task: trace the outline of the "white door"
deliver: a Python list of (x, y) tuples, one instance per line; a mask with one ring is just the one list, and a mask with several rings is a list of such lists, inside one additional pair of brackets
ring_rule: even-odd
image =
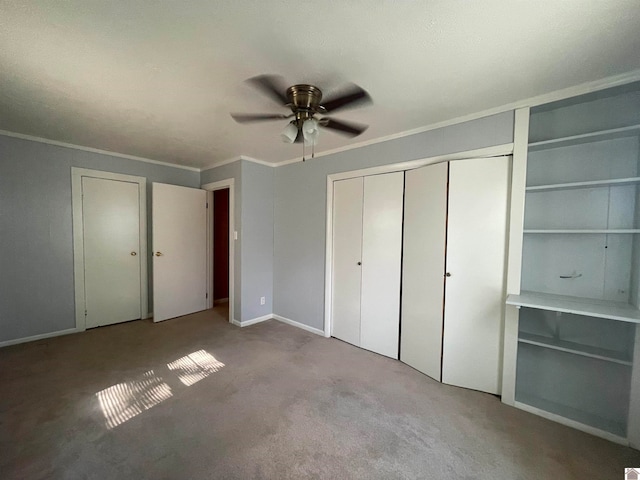
[(441, 163), (407, 171), (405, 177), (403, 260), (401, 339), (400, 360), (439, 381), (441, 380), (444, 290), (448, 163)]
[(450, 162), (446, 273), (446, 282), (442, 382), (495, 394), (500, 393), (502, 364), (501, 359), (504, 299), (505, 293), (505, 266), (507, 223), (507, 206), (509, 175), (509, 157), (498, 157)]
[(362, 249), (361, 323), (360, 343), (361, 347), (392, 358), (398, 358), (399, 341), (400, 295), (404, 174), (402, 171), (388, 174), (368, 176), (364, 178), (364, 185)]
[(332, 336), (360, 347), (361, 262), (362, 256), (362, 223), (363, 177), (334, 182), (333, 214), (332, 307)]
[(206, 190), (157, 183), (153, 183), (152, 198), (153, 244), (153, 285), (154, 321), (160, 321), (207, 309), (207, 275)]
[(86, 328), (107, 325), (141, 318), (140, 237), (139, 185), (135, 183), (97, 178), (82, 177), (82, 210), (83, 228)]

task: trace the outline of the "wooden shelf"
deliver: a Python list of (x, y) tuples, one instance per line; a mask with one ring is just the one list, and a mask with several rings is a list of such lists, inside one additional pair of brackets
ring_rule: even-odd
[(628, 353), (610, 350), (558, 339), (522, 332), (520, 332), (518, 342), (525, 343), (536, 346), (553, 349), (564, 352), (615, 363), (631, 366), (632, 361)]
[(640, 323), (640, 309), (628, 304), (623, 303), (567, 296), (549, 294), (534, 292), (522, 291), (520, 295), (508, 295), (506, 304), (521, 307), (535, 308), (545, 310), (589, 316), (634, 323)]
[(620, 178), (607, 180), (587, 181), (544, 185), (532, 186), (526, 187), (526, 191), (532, 193), (565, 190), (604, 187), (617, 186), (622, 186), (636, 184), (640, 184), (640, 177), (631, 177), (627, 178)]
[(523, 232), (526, 234), (635, 234), (640, 233), (640, 229), (525, 229)]
[(557, 138), (529, 143), (529, 151), (538, 151), (547, 149), (556, 148), (613, 139), (639, 135), (640, 133), (640, 125), (627, 126), (627, 127), (591, 132), (583, 134)]

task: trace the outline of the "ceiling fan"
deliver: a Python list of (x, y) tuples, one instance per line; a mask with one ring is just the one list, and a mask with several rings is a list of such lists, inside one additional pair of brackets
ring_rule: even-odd
[(308, 84), (298, 84), (287, 87), (282, 77), (274, 75), (262, 75), (249, 78), (246, 82), (266, 95), (283, 107), (291, 108), (291, 114), (251, 114), (231, 113), (232, 118), (239, 123), (248, 123), (273, 120), (292, 119), (281, 134), (282, 140), (287, 143), (302, 142), (314, 146), (317, 142), (319, 134), (319, 127), (330, 129), (341, 134), (353, 137), (358, 136), (366, 130), (369, 126), (360, 124), (338, 120), (328, 117), (317, 118), (316, 115), (331, 114), (341, 109), (352, 108), (372, 103), (371, 97), (365, 90), (354, 84), (349, 85), (330, 98), (323, 100), (322, 91), (316, 86)]

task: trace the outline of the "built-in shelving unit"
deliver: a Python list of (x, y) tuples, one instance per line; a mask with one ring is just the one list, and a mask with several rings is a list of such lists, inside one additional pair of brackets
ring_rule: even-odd
[(525, 229), (523, 233), (530, 234), (635, 234), (640, 233), (640, 229)]
[(554, 138), (547, 140), (537, 141), (529, 143), (529, 151), (532, 152), (552, 148), (556, 148), (568, 146), (572, 146), (581, 144), (607, 140), (612, 140), (620, 138), (638, 136), (640, 133), (640, 125), (631, 125), (620, 128), (608, 129), (601, 130), (575, 135)]
[(640, 183), (640, 177), (631, 177), (629, 178), (619, 178), (603, 180), (576, 182), (565, 183), (546, 185), (538, 185), (525, 187), (527, 192), (538, 192), (562, 190), (566, 190), (588, 188), (599, 187), (632, 185)]
[(504, 337), (512, 339), (516, 363), (511, 400), (515, 406), (613, 440), (626, 442), (631, 424), (640, 435), (640, 411), (631, 411), (632, 377), (640, 362), (640, 358), (634, 358), (636, 331), (640, 316), (640, 83), (531, 108), (529, 119), (526, 181), (520, 294), (509, 295), (506, 304), (519, 308), (514, 335)]
[(520, 295), (509, 295), (506, 304), (522, 307), (588, 316), (635, 323), (640, 323), (640, 310), (627, 303), (602, 300), (587, 299), (576, 297), (522, 291)]

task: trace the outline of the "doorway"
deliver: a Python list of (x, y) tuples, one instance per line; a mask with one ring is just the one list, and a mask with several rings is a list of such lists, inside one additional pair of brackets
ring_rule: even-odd
[(208, 256), (207, 262), (208, 270), (207, 290), (208, 294), (208, 308), (223, 308), (228, 304), (228, 321), (233, 324), (235, 307), (234, 303), (235, 281), (234, 268), (235, 242), (236, 238), (234, 212), (234, 178), (202, 185), (202, 189), (207, 190), (208, 208), (207, 248)]
[(224, 188), (213, 192), (213, 203), (212, 207), (213, 221), (213, 299), (214, 305), (228, 304), (229, 298), (229, 188)]

